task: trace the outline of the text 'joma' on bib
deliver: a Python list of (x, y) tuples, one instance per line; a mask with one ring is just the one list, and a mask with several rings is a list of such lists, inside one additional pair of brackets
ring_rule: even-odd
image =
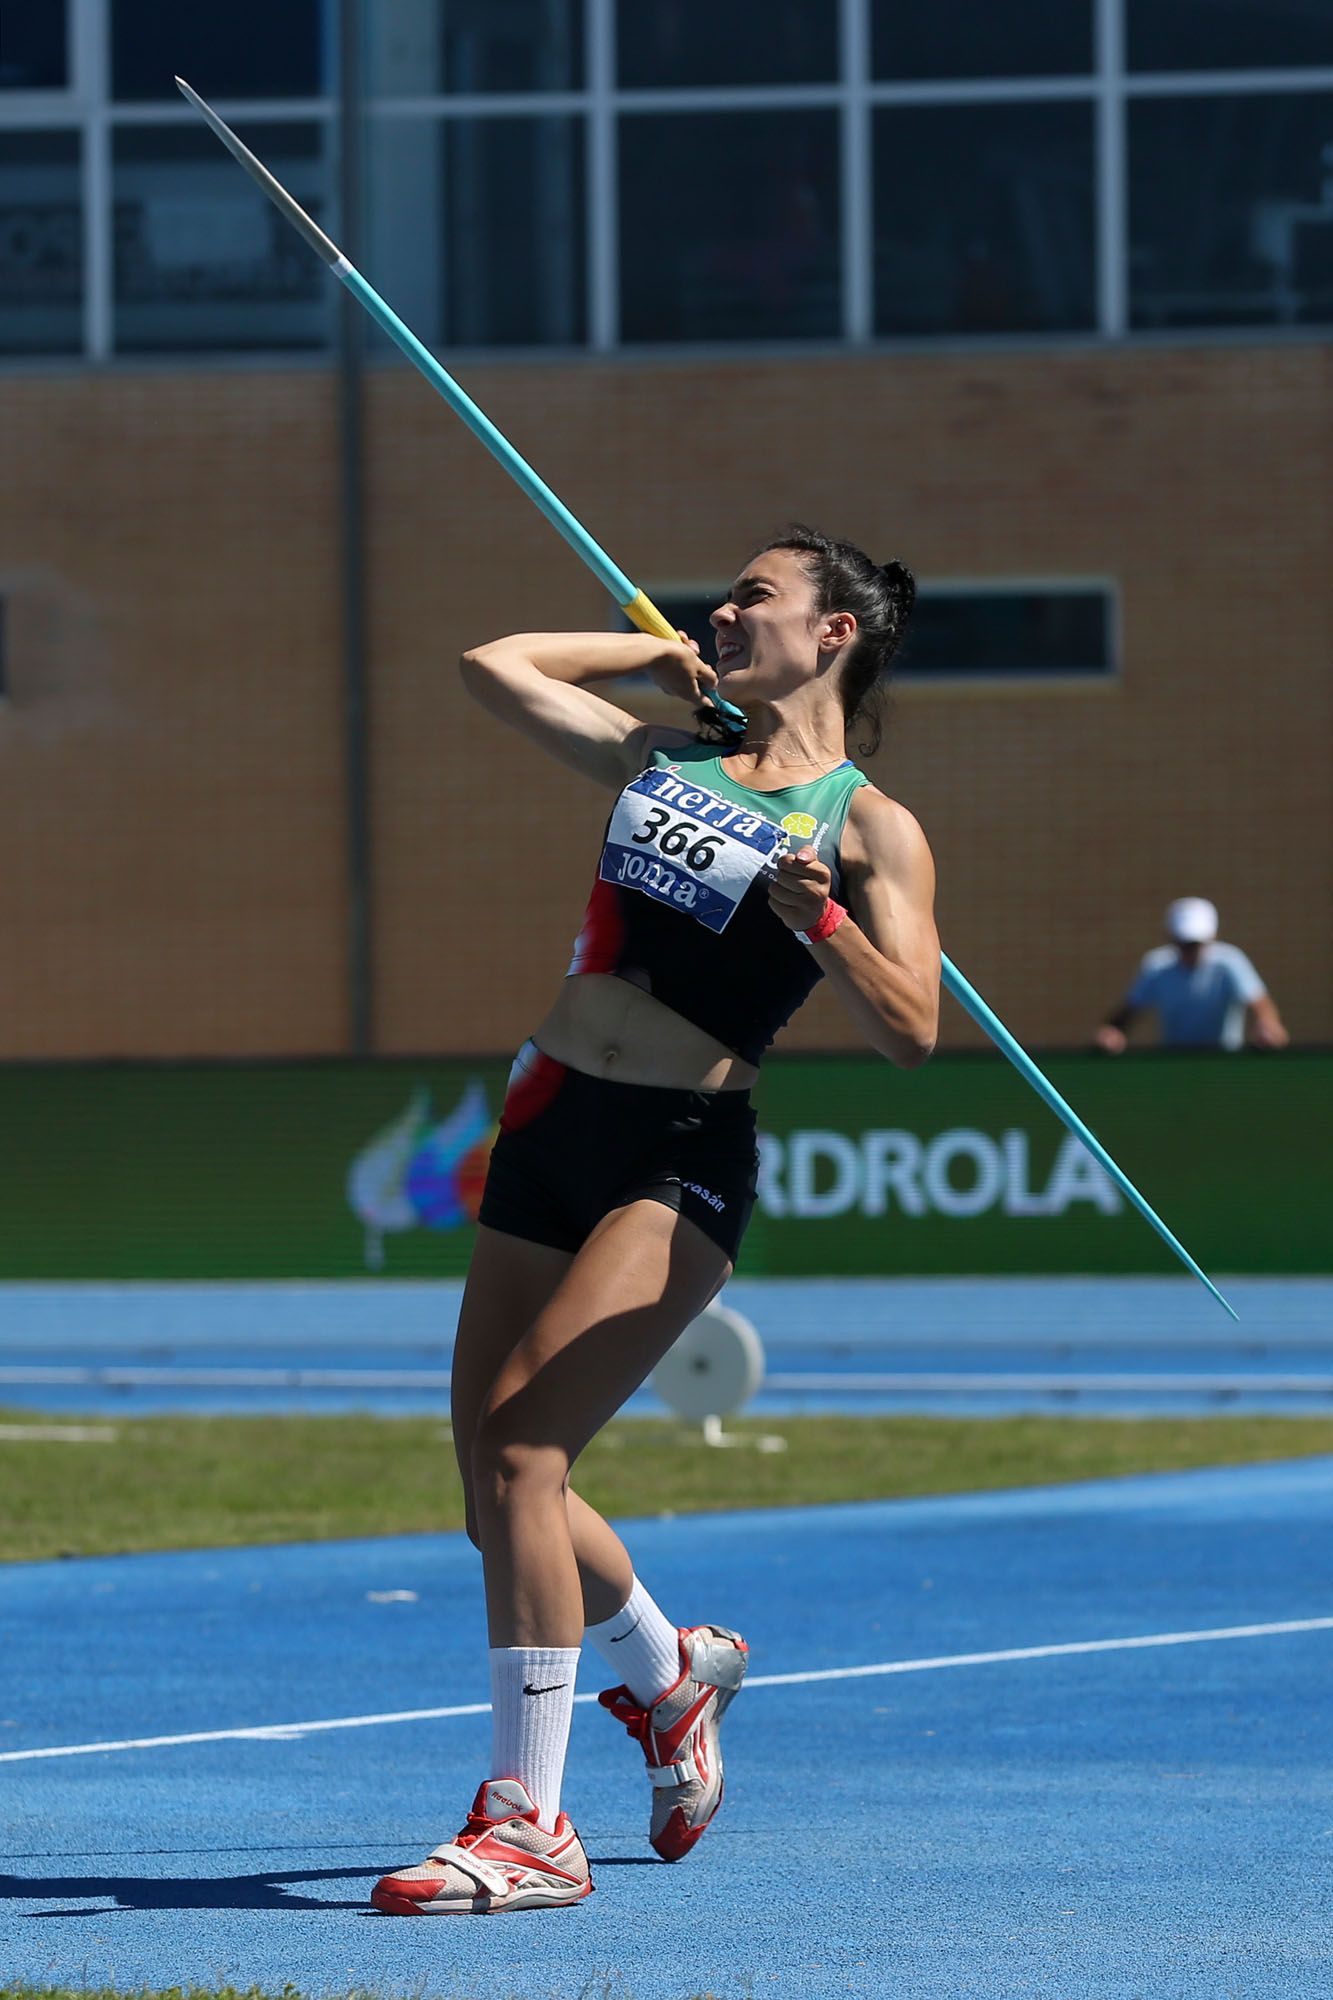
[(668, 770), (649, 768), (622, 790), (613, 812), (598, 872), (602, 880), (637, 890), (692, 917), (716, 933), (723, 932), (754, 878), (764, 872), (771, 856), (787, 848), (789, 836), (775, 823), (716, 793), (693, 785)]

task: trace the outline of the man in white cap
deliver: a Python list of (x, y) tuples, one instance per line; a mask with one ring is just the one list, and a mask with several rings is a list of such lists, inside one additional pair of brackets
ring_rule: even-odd
[(1185, 897), (1172, 902), (1165, 913), (1165, 929), (1171, 942), (1146, 953), (1136, 978), (1120, 1006), (1097, 1028), (1096, 1045), (1106, 1053), (1119, 1054), (1126, 1048), (1128, 1026), (1142, 1010), (1158, 1011), (1164, 1045), (1171, 1047), (1213, 1047), (1238, 1050), (1247, 1037), (1255, 1047), (1273, 1049), (1286, 1046), (1290, 1037), (1254, 965), (1238, 947), (1217, 940), (1218, 914), (1215, 905), (1202, 897)]

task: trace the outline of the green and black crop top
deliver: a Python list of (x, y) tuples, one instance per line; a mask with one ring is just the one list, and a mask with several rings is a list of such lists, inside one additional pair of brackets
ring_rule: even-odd
[(775, 853), (811, 845), (831, 872), (834, 897), (841, 888), (840, 843), (852, 795), (870, 781), (849, 760), (817, 780), (772, 791), (757, 791), (730, 778), (721, 767), (727, 751), (699, 741), (653, 751), (649, 767), (620, 794), (608, 824), (598, 873), (569, 969), (571, 975), (601, 973), (628, 979), (750, 1063), (756, 1063), (823, 974), (811, 950), (770, 909), (766, 890)]

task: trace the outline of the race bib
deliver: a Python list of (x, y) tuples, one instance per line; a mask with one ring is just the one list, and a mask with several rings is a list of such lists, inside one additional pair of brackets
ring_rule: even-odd
[(771, 821), (718, 794), (693, 785), (676, 773), (651, 767), (621, 792), (613, 813), (599, 868), (600, 879), (634, 889), (693, 917), (715, 933), (723, 932), (756, 875), (768, 871), (772, 856), (788, 847), (788, 833)]

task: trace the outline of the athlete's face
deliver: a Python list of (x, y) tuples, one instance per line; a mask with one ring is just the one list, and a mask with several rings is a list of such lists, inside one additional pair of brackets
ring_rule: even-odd
[(854, 636), (856, 623), (845, 614), (816, 615), (814, 586), (797, 552), (772, 548), (753, 559), (736, 579), (726, 600), (712, 612), (718, 674), (728, 682), (728, 699), (739, 701), (786, 692), (815, 677), (823, 652), (838, 651), (847, 640), (842, 628), (849, 623)]

